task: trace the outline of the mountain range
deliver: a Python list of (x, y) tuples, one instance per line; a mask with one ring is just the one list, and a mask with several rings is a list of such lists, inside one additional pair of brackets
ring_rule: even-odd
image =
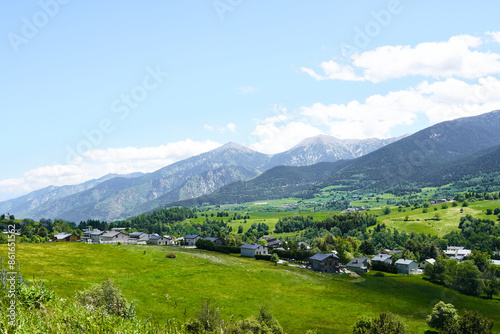
[(38, 219), (43, 218), (59, 218), (76, 222), (88, 219), (96, 219), (109, 221), (126, 218), (167, 205), (173, 202), (188, 200), (212, 193), (222, 187), (236, 182), (249, 180), (277, 166), (307, 166), (322, 162), (330, 162), (357, 158), (398, 140), (401, 138), (356, 140), (342, 140), (331, 136), (322, 135), (306, 139), (289, 150), (275, 155), (264, 154), (234, 143), (228, 143), (214, 150), (169, 165), (154, 172), (145, 174), (139, 173), (127, 175), (109, 175), (77, 185), (59, 187), (51, 186), (11, 200), (0, 202), (0, 212), (8, 212), (20, 218)]
[(245, 182), (239, 182), (227, 185), (208, 195), (188, 200), (174, 202), (169, 205), (189, 206), (203, 203), (212, 204), (239, 203), (261, 200), (299, 196), (304, 193), (311, 193), (320, 188), (337, 185), (342, 186), (344, 190), (368, 190), (383, 192), (395, 187), (411, 187), (438, 186), (457, 181), (467, 176), (472, 177), (487, 173), (500, 173), (500, 111), (494, 111), (486, 114), (443, 122), (427, 128), (389, 144), (379, 149), (355, 159), (324, 163), (303, 167), (288, 167), (282, 166), (270, 169), (257, 177)]

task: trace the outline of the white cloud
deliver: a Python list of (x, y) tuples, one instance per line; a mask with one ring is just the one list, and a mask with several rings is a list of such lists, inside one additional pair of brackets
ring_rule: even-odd
[(97, 149), (85, 152), (84, 159), (79, 159), (77, 163), (62, 165), (45, 166), (24, 172), (23, 177), (0, 180), (0, 193), (5, 194), (14, 194), (11, 198), (22, 193), (27, 193), (51, 185), (60, 186), (81, 183), (91, 179), (98, 178), (110, 173), (125, 174), (136, 172), (151, 172), (176, 162), (208, 151), (217, 148), (220, 144), (209, 140), (200, 142), (189, 139), (155, 147), (136, 148), (132, 147), (103, 149)]
[(229, 131), (234, 133), (235, 131), (236, 133), (236, 125), (233, 123), (229, 123), (226, 125), (226, 129)]
[[(313, 69), (304, 68), (300, 69), (317, 80), (323, 80), (370, 81), (374, 83), (391, 79), (409, 76), (422, 76), (436, 78), (445, 78), (452, 77), (472, 79), (500, 73), (500, 54), (489, 52), (480, 52), (475, 49), (484, 43), (481, 38), (468, 35), (452, 36), (448, 41), (420, 43), (414, 47), (408, 46), (385, 46), (361, 53), (354, 53), (348, 60), (348, 64), (343, 64), (336, 60), (325, 61), (320, 64), (323, 74), (317, 74)], [(491, 33), (495, 40), (498, 35)]]
[(252, 94), (260, 91), (261, 89), (257, 87), (249, 86), (243, 86), (236, 88), (236, 89), (239, 94)]
[(492, 37), (495, 42), (500, 43), (500, 31), (496, 31), (498, 32), (487, 32), (486, 34)]
[[(229, 132), (227, 131), (234, 133), (236, 132), (236, 125), (233, 123), (231, 122), (226, 125), (217, 127), (217, 131), (222, 134), (222, 133)], [(205, 123), (204, 128), (209, 131), (214, 131), (215, 129), (215, 127), (211, 125), (206, 124)]]
[(328, 126), (331, 135), (341, 138), (366, 138), (375, 137), (382, 138), (390, 136), (390, 130), (397, 126), (413, 124), (419, 115), (425, 115), (432, 124), (461, 117), (472, 116), (499, 109), (500, 103), (500, 81), (493, 77), (480, 78), (476, 83), (471, 84), (452, 78), (442, 81), (431, 83), (425, 81), (413, 88), (392, 92), (385, 95), (373, 95), (360, 102), (355, 100), (345, 104), (337, 104), (325, 105), (321, 103), (316, 103), (311, 106), (302, 108), (302, 114), (310, 119), (314, 124)]
[(268, 154), (275, 154), (286, 150), (294, 146), (302, 140), (322, 133), (322, 131), (305, 122), (290, 121), (290, 117), (286, 115), (277, 115), (265, 119), (259, 122), (259, 123), (251, 134), (253, 136), (257, 137), (259, 141), (256, 143), (249, 146), (251, 148), (257, 151)]

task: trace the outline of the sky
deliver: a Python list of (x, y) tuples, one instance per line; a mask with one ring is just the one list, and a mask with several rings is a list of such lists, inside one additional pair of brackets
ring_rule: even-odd
[(23, 0), (4, 2), (0, 5), (0, 85), (2, 103), (0, 149), (0, 202), (51, 185), (76, 184), (111, 173), (151, 172), (172, 163), (210, 150), (231, 141), (268, 154), (285, 151), (308, 137), (324, 133), (340, 138), (388, 138), (415, 132), (442, 121), (489, 112), (500, 108), (500, 45), (499, 2), (389, 0), (352, 2), (325, 0), (310, 1), (220, 0), (161, 1), (157, 0), (130, 1)]

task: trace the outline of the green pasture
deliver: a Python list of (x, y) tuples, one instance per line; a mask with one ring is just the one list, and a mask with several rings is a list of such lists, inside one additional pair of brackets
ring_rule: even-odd
[[(320, 333), (349, 333), (353, 324), (362, 315), (373, 317), (382, 311), (392, 312), (404, 318), (413, 332), (422, 333), (428, 328), (424, 320), (434, 304), (441, 300), (452, 303), (459, 309), (465, 308), (476, 309), (495, 321), (495, 327), (500, 329), (500, 299), (488, 300), (463, 295), (446, 288), (429, 283), (418, 276), (409, 277), (405, 276), (374, 277), (370, 274), (360, 278), (352, 278), (346, 275), (322, 274), (299, 268), (277, 265), (268, 262), (242, 258), (236, 255), (226, 255), (172, 247), (125, 245), (89, 245), (78, 243), (46, 243), (42, 244), (17, 244), (16, 255), (25, 278), (41, 280), (54, 289), (61, 298), (73, 299), (75, 292), (85, 289), (107, 277), (112, 278), (118, 284), (129, 301), (137, 300), (139, 317), (145, 319), (152, 317), (161, 323), (173, 318), (182, 322), (197, 314), (202, 300), (208, 298), (219, 307), (224, 318), (228, 319), (232, 315), (237, 319), (257, 315), (261, 306), (267, 306), (281, 323), (287, 333), (303, 333), (308, 329), (315, 329)], [(175, 252), (177, 257), (173, 259), (164, 257), (167, 252)], [(3, 247), (0, 253), (5, 258), (8, 247)]]

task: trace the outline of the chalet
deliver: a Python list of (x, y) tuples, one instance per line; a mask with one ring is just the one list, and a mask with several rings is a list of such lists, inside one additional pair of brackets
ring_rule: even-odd
[(445, 249), (444, 253), (450, 258), (455, 259), (460, 262), (466, 257), (471, 254), (472, 251), (463, 247), (455, 246), (448, 246), (446, 251)]
[(167, 235), (161, 236), (157, 234), (154, 234), (149, 237), (148, 244), (159, 245), (174, 245), (175, 243), (175, 239), (172, 237)]
[(434, 265), (436, 261), (435, 259), (431, 258), (429, 259), (427, 259), (421, 263), (420, 263), (419, 267), (423, 269), (428, 265), (431, 264), (429, 265)]
[(127, 243), (129, 240), (129, 235), (126, 234), (119, 231), (107, 231), (102, 234), (100, 239), (100, 243), (111, 244), (117, 244), (118, 242), (123, 243)]
[(377, 262), (379, 262), (387, 264), (392, 264), (392, 255), (388, 254), (380, 254), (378, 255), (373, 257), (371, 260), (372, 263)]
[(133, 243), (143, 245), (145, 245), (149, 239), (149, 235), (147, 233), (141, 232), (133, 232), (129, 234), (129, 243)]
[(365, 273), (369, 271), (369, 263), (370, 259), (367, 257), (362, 256), (364, 257), (354, 258), (346, 265), (346, 269), (352, 271), (361, 273)]
[(282, 241), (273, 237), (262, 237), (261, 239), (266, 241), (268, 245), (268, 247), (272, 248), (276, 248), (282, 246)]
[(52, 241), (55, 242), (75, 242), (79, 240), (80, 239), (77, 235), (63, 232), (58, 234), (57, 234), (52, 237)]
[(241, 256), (246, 257), (255, 257), (255, 255), (268, 255), (268, 251), (267, 246), (259, 244), (252, 243), (250, 244), (245, 244), (240, 247), (241, 252)]
[(395, 264), (398, 270), (398, 273), (403, 274), (418, 274), (418, 264), (414, 261), (412, 260), (400, 259), (395, 262)]
[(326, 254), (318, 253), (313, 256), (309, 258), (309, 262), (313, 270), (320, 272), (333, 273), (338, 272), (340, 268), (339, 258), (334, 253)]
[(185, 245), (190, 246), (194, 246), (197, 240), (203, 237), (196, 234), (189, 234), (191, 235), (186, 235), (184, 238)]
[(214, 243), (216, 245), (222, 245), (222, 240), (219, 239), (215, 237), (206, 237), (201, 239), (205, 240), (210, 241)]
[(94, 229), (96, 230), (89, 231), (90, 243), (100, 243), (101, 237), (103, 233), (104, 235), (104, 231), (100, 231), (99, 229)]

